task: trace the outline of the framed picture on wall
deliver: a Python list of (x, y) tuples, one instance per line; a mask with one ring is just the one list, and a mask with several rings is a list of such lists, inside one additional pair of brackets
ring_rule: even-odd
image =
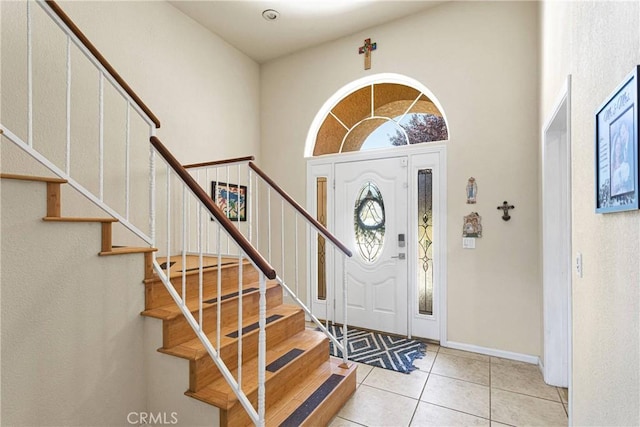
[(612, 93), (596, 113), (596, 139), (595, 143), (596, 183), (596, 213), (606, 213), (639, 209), (639, 176), (638, 125), (640, 114), (638, 108), (639, 104), (638, 81), (640, 66), (636, 66), (633, 70)]
[(246, 201), (247, 187), (243, 185), (230, 184), (222, 182), (212, 181), (212, 190), (211, 194), (214, 201), (227, 216), (231, 221), (246, 221)]

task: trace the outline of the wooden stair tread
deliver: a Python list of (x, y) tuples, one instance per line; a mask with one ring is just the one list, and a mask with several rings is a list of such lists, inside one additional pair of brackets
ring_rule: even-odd
[[(320, 420), (313, 416), (322, 411), (321, 404), (329, 400), (334, 394), (341, 393), (340, 400), (336, 406), (340, 408), (348, 399), (355, 390), (355, 377), (357, 368), (356, 364), (352, 362), (348, 368), (342, 367), (342, 360), (331, 356), (324, 364), (319, 367), (298, 386), (281, 395), (277, 403), (271, 406), (266, 418), (266, 425), (271, 426), (279, 426), (283, 424), (287, 418), (302, 406), (326, 380), (334, 374), (340, 375), (344, 377), (335, 389), (318, 404), (307, 417), (296, 424), (303, 425), (313, 419), (313, 425), (326, 425), (334, 414), (324, 414), (325, 420)], [(342, 386), (347, 388), (337, 389)]]
[(19, 180), (40, 182), (55, 183), (63, 184), (68, 182), (67, 180), (59, 178), (49, 177), (36, 176), (15, 174), (0, 173), (0, 178), (4, 179), (8, 179)]
[[(304, 330), (267, 350), (266, 355), (266, 365), (267, 367), (293, 349), (298, 349), (303, 351), (301, 354), (297, 355), (287, 363), (291, 363), (296, 359), (305, 356), (309, 350), (319, 345), (324, 341), (328, 339), (323, 333), (311, 330)], [(194, 398), (213, 405), (220, 408), (227, 409), (234, 405), (237, 401), (237, 398), (229, 385), (223, 377), (221, 377), (197, 392), (193, 392), (187, 391), (185, 394)], [(257, 375), (258, 359), (256, 357), (243, 363), (242, 368), (242, 390), (248, 395), (257, 390)], [(265, 373), (265, 385), (273, 377), (277, 375), (280, 370), (272, 373), (268, 369)], [(237, 378), (237, 367), (230, 372), (234, 378)]]
[[(169, 275), (170, 279), (178, 278), (182, 277), (183, 263), (182, 256), (171, 256), (168, 261), (173, 264), (169, 268)], [(186, 275), (190, 275), (199, 274), (199, 257), (191, 255), (186, 257)], [(203, 256), (203, 272), (216, 271), (218, 266), (218, 256)], [(233, 268), (238, 266), (238, 257), (221, 257), (221, 270), (229, 268)], [(154, 271), (153, 278), (145, 279), (144, 283), (148, 283), (158, 281), (159, 277)], [(156, 259), (159, 265), (166, 263), (167, 257), (159, 258)], [(243, 259), (243, 267), (250, 266), (250, 261)], [(164, 270), (166, 275), (166, 269), (162, 269)]]
[(145, 253), (149, 253), (154, 252), (158, 250), (157, 248), (149, 247), (132, 247), (124, 246), (122, 247), (114, 247), (109, 251), (102, 251), (98, 254), (101, 256), (121, 255), (128, 254)]
[[(165, 320), (172, 320), (182, 315), (182, 312), (179, 307), (174, 303), (142, 311), (140, 315)], [(195, 314), (199, 309), (199, 297), (194, 297), (192, 298), (187, 298), (186, 304), (190, 311)], [(244, 284), (243, 289), (245, 290), (255, 288), (255, 290), (243, 294), (244, 297), (251, 293), (258, 292), (259, 282), (249, 282)], [(225, 301), (238, 298), (238, 295), (232, 296), (232, 293), (222, 294), (222, 300)], [(266, 287), (268, 289), (279, 286), (278, 281), (267, 280)], [(203, 309), (216, 306), (217, 302), (209, 303), (203, 302)], [(204, 295), (203, 300), (206, 301), (217, 297), (213, 296), (208, 297)]]
[[(171, 348), (162, 348), (158, 349), (159, 352), (190, 360), (197, 360), (209, 354), (207, 352), (199, 338), (195, 338), (191, 340)], [(279, 315), (283, 317), (275, 321), (280, 321), (303, 310), (296, 306), (282, 304), (266, 311), (266, 318), (275, 315)], [(220, 348), (230, 344), (236, 344), (237, 338), (229, 337), (226, 335), (237, 331), (237, 324), (222, 327), (220, 335)], [(259, 315), (249, 316), (243, 318), (243, 327), (249, 326), (259, 321)], [(216, 338), (216, 331), (207, 334), (212, 344), (215, 346)], [(242, 336), (246, 337), (251, 334), (258, 333), (259, 329), (256, 329)]]
[(43, 221), (56, 222), (84, 222), (109, 223), (118, 222), (119, 220), (115, 218), (88, 217), (43, 217)]

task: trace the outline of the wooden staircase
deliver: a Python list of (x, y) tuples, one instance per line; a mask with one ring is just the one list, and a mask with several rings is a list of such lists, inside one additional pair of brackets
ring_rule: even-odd
[[(267, 287), (266, 419), (267, 426), (326, 426), (356, 389), (356, 365), (344, 366), (341, 360), (329, 356), (329, 340), (323, 333), (307, 328), (302, 308), (283, 303), (283, 290), (276, 281), (267, 281)], [(44, 222), (96, 222), (102, 225), (100, 256), (144, 253), (145, 270), (145, 308), (141, 315), (163, 320), (163, 341), (159, 352), (189, 361), (189, 388), (185, 394), (198, 400), (220, 408), (220, 426), (243, 426), (252, 424), (246, 412), (154, 271), (152, 253), (157, 249), (146, 247), (118, 247), (112, 245), (112, 225), (118, 219), (65, 217), (61, 215), (61, 185), (67, 183), (64, 179), (0, 173), (0, 178), (41, 182), (47, 185), (47, 207)], [(242, 388), (253, 405), (257, 408), (258, 300), (258, 273), (250, 263), (245, 261), (242, 266), (242, 297), (239, 296), (239, 262), (237, 258), (223, 258), (220, 269), (222, 287), (219, 296), (217, 291), (218, 257), (204, 257), (203, 270), (203, 329), (237, 380), (238, 332), (238, 306), (241, 300), (243, 311), (242, 334)], [(160, 264), (169, 262), (171, 282), (178, 292), (182, 292), (182, 269), (186, 270), (187, 307), (198, 321), (199, 259), (189, 255), (184, 266), (181, 255), (167, 259), (156, 259)], [(221, 326), (219, 344), (217, 329), (218, 303), (220, 307)]]
[[(276, 281), (267, 281), (267, 289), (266, 418), (266, 424), (272, 426), (327, 425), (353, 393), (356, 386), (355, 365), (344, 367), (341, 360), (329, 356), (329, 340), (323, 333), (307, 328), (303, 310), (296, 306), (284, 304), (282, 288)], [(163, 320), (163, 343), (158, 352), (189, 360), (189, 388), (186, 395), (220, 408), (220, 426), (239, 426), (252, 425), (248, 415), (165, 288), (159, 277), (153, 274), (145, 279), (146, 306), (142, 315)], [(222, 284), (220, 298), (217, 293), (217, 257), (204, 257), (203, 262), (203, 329), (237, 380), (239, 280), (238, 258), (223, 258), (221, 265)], [(255, 407), (257, 401), (258, 305), (258, 272), (246, 261), (243, 265), (242, 292), (243, 319), (242, 362), (242, 388)], [(179, 293), (182, 289), (182, 270), (186, 269), (187, 306), (198, 321), (198, 257), (188, 256), (184, 267), (181, 256), (169, 257), (171, 282)], [(216, 325), (219, 302), (221, 320), (220, 341), (218, 345)], [(166, 263), (168, 259), (158, 259), (158, 263)]]

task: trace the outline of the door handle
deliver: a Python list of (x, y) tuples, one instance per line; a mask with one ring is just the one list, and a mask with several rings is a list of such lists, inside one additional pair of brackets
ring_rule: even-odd
[(405, 253), (399, 253), (398, 256), (393, 256), (390, 258), (396, 258), (402, 260), (406, 259), (406, 257)]

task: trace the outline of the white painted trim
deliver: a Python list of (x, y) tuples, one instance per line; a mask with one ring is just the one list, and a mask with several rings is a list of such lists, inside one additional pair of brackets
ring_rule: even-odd
[(542, 128), (543, 135), (549, 128), (562, 107), (562, 105), (565, 99), (569, 100), (571, 89), (571, 75), (568, 75), (566, 80), (557, 96), (554, 104), (554, 108), (547, 118)]
[(339, 153), (329, 154), (307, 159), (307, 165), (312, 166), (322, 164), (329, 164), (386, 158), (409, 156), (413, 155), (446, 151), (447, 141), (442, 142), (432, 142), (402, 146), (377, 149), (355, 152)]
[[(542, 190), (543, 288), (544, 359), (543, 372), (545, 382), (555, 386), (569, 386), (571, 382), (572, 327), (571, 322), (572, 257), (571, 232), (571, 180), (570, 93), (571, 79), (568, 75), (552, 111), (541, 130), (542, 174)], [(561, 205), (566, 207), (566, 212), (556, 215), (548, 210), (547, 203), (554, 202), (549, 200), (550, 191), (554, 200), (561, 200)], [(561, 163), (555, 166), (556, 170), (563, 174), (562, 179), (565, 185), (558, 186), (554, 176), (548, 176), (555, 168), (547, 163), (557, 157)], [(558, 229), (564, 232), (567, 241), (555, 246), (553, 239), (549, 239)], [(558, 266), (551, 257), (560, 256), (564, 261), (564, 266)], [(554, 127), (557, 120), (565, 121), (558, 132)], [(561, 150), (557, 153), (547, 153), (553, 143), (553, 149)], [(566, 287), (567, 295), (558, 293)], [(566, 189), (566, 194), (561, 193)], [(553, 142), (558, 138), (558, 142)], [(553, 183), (549, 182), (553, 178)]]
[[(431, 150), (413, 154), (409, 156), (409, 188), (411, 192), (408, 205), (411, 212), (417, 212), (417, 189), (415, 185), (416, 172), (420, 169), (434, 167), (434, 188), (437, 192), (434, 196), (433, 204), (434, 212), (434, 223), (433, 236), (435, 244), (434, 249), (434, 305), (434, 311), (433, 316), (424, 316), (417, 313), (418, 300), (417, 291), (417, 265), (413, 262), (409, 267), (409, 277), (411, 304), (409, 314), (410, 335), (440, 340), (446, 336), (447, 307), (446, 303), (447, 283), (446, 257), (447, 251), (447, 190), (446, 145), (441, 145)], [(429, 318), (436, 322), (439, 329), (429, 336), (423, 335), (426, 329), (422, 329), (417, 325), (425, 318)], [(417, 238), (413, 236), (407, 239), (410, 246), (409, 250), (415, 251), (417, 246)], [(417, 218), (409, 219), (409, 230), (417, 228)], [(436, 156), (437, 160), (431, 161)]]
[[(568, 420), (568, 426), (573, 425), (573, 337), (573, 299), (572, 297), (573, 283), (572, 277), (568, 293), (568, 400), (567, 404)], [(572, 171), (571, 169), (572, 161), (571, 157), (572, 153), (572, 89), (572, 75), (568, 74), (566, 82), (567, 88), (567, 141), (569, 153), (569, 165), (570, 169), (569, 178), (569, 186), (572, 190)], [(570, 226), (573, 227), (572, 212), (572, 205), (570, 205)], [(569, 252), (573, 255), (573, 241), (569, 241)]]
[(441, 181), (439, 185), (440, 189), (441, 224), (440, 229), (442, 233), (440, 237), (440, 282), (438, 286), (439, 291), (440, 319), (439, 317), (440, 337), (441, 341), (447, 342), (448, 307), (447, 303), (448, 297), (448, 242), (447, 238), (448, 234), (448, 197), (448, 184), (447, 179), (448, 173), (447, 164), (447, 151), (445, 147), (440, 153), (440, 167), (442, 171)]
[(538, 360), (538, 367), (541, 374), (542, 375), (544, 376), (544, 364), (542, 359), (540, 357)]
[(466, 351), (482, 354), (495, 357), (528, 363), (536, 365), (541, 364), (540, 358), (537, 356), (501, 350), (483, 347), (471, 344), (462, 343), (450, 341), (445, 343), (441, 341), (440, 345), (443, 347)]
[[(318, 300), (317, 295), (317, 263), (316, 259), (317, 251), (317, 239), (313, 238), (317, 235), (312, 227), (307, 226), (307, 242), (309, 242), (309, 249), (306, 263), (307, 261), (307, 291), (306, 293), (307, 305), (311, 310), (312, 314), (326, 319), (333, 318), (333, 313), (328, 311), (334, 309), (332, 304), (327, 305), (326, 301), (332, 301), (334, 297), (333, 288), (327, 279), (326, 300)], [(333, 164), (319, 164), (313, 165), (307, 164), (307, 201), (306, 208), (313, 216), (317, 210), (316, 181), (318, 177), (327, 177), (327, 211), (326, 226), (328, 230), (333, 230), (333, 182), (334, 178), (333, 169)], [(335, 248), (331, 242), (327, 241), (325, 247), (325, 264), (327, 271), (333, 271)]]

